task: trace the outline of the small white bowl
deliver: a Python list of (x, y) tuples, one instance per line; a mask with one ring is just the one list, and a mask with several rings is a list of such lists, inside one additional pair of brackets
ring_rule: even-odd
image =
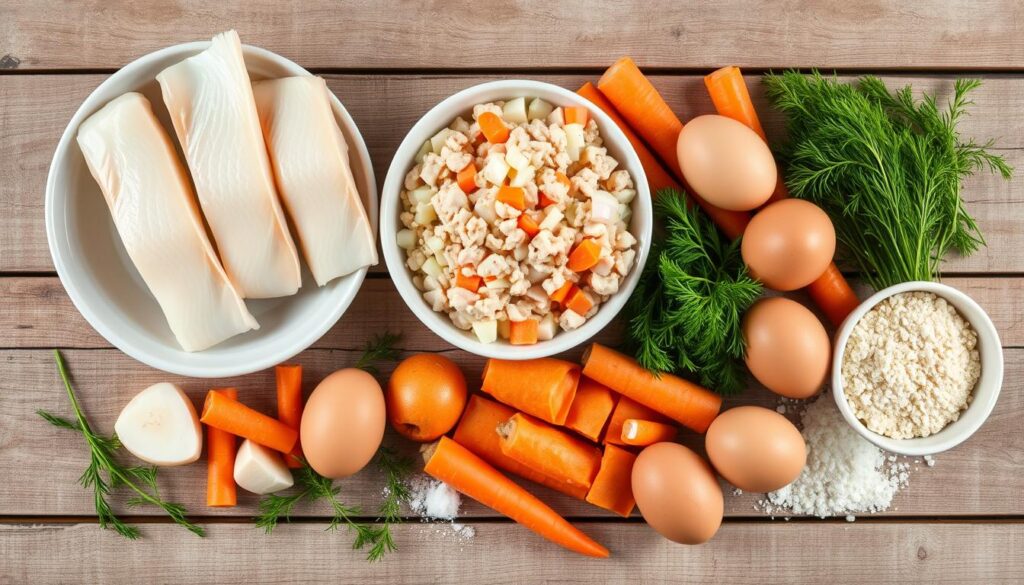
[[(986, 312), (966, 294), (952, 287), (940, 283), (920, 281), (903, 283), (881, 290), (859, 305), (845, 320), (836, 335), (832, 373), (832, 388), (837, 405), (844, 418), (858, 433), (882, 449), (909, 456), (930, 455), (946, 451), (962, 443), (981, 427), (992, 411), (1000, 393), (1003, 377), (1003, 352), (998, 332)], [(894, 439), (871, 431), (856, 417), (844, 394), (841, 368), (845, 349), (852, 330), (864, 315), (886, 298), (905, 292), (930, 292), (946, 300), (968, 321), (978, 335), (978, 349), (981, 361), (981, 375), (975, 387), (971, 403), (958, 419), (938, 432), (927, 437), (907, 439)]]
[[(398, 148), (390, 166), (382, 192), (380, 232), (384, 257), (393, 280), (403, 299), (417, 317), (436, 334), (453, 345), (476, 355), (503, 359), (522, 360), (548, 356), (569, 350), (585, 342), (608, 324), (623, 307), (634, 289), (649, 252), (653, 222), (651, 197), (646, 177), (638, 157), (624, 134), (608, 116), (590, 101), (559, 86), (530, 80), (505, 80), (480, 84), (461, 91), (444, 100), (430, 110), (414, 125)], [(412, 282), (412, 274), (405, 264), (406, 252), (397, 245), (396, 234), (401, 228), (399, 217), (402, 211), (400, 197), (406, 175), (414, 164), (415, 155), (423, 143), (459, 116), (469, 119), (473, 106), (497, 100), (507, 100), (516, 97), (537, 97), (558, 106), (585, 106), (596, 121), (608, 152), (620, 163), (619, 168), (628, 170), (633, 178), (637, 194), (633, 201), (630, 231), (638, 241), (636, 262), (616, 293), (584, 325), (573, 331), (559, 331), (553, 339), (530, 345), (513, 345), (501, 339), (489, 344), (481, 343), (471, 331), (462, 331), (454, 325), (447, 314), (433, 311)]]
[[(109, 101), (127, 92), (138, 91), (146, 95), (172, 140), (177, 143), (155, 76), (162, 70), (209, 47), (209, 41), (176, 45), (141, 57), (116, 72), (91, 93), (71, 119), (58, 144), (48, 176), (45, 200), (45, 222), (50, 250), (60, 279), (78, 310), (105, 339), (130, 356), (150, 366), (176, 374), (197, 377), (222, 377), (240, 375), (264, 369), (286, 360), (310, 346), (335, 324), (350, 304), (365, 278), (366, 268), (318, 288), (303, 260), (303, 284), (297, 295), (277, 299), (251, 300), (245, 302), (261, 328), (239, 335), (202, 352), (184, 352), (177, 343), (159, 307), (126, 254), (98, 185), (90, 174), (75, 138), (80, 124)], [(355, 123), (337, 98), (331, 95), (335, 117), (350, 146), (350, 164), (372, 226), (376, 226), (377, 190), (369, 153)], [(243, 50), (247, 68), (253, 80), (310, 74), (290, 60), (263, 49), (244, 45)]]

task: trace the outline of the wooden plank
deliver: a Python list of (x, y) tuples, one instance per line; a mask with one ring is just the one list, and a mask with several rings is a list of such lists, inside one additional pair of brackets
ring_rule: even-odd
[(303, 2), (302, 9), (270, 0), (246, 1), (244, 11), (233, 3), (212, 4), (191, 0), (171, 4), (79, 1), (60, 3), (22, 1), (7, 4), (0, 26), (0, 52), (9, 55), (8, 64), (24, 69), (117, 68), (141, 55), (175, 43), (205, 39), (222, 30), (237, 28), (243, 40), (283, 54), (309, 67), (352, 68), (452, 68), (604, 67), (622, 55), (630, 55), (647, 66), (708, 68), (728, 63), (760, 67), (816, 66), (834, 68), (894, 67), (951, 68), (1019, 68), (1024, 61), (1024, 43), (1017, 27), (1024, 15), (1021, 4), (1012, 0), (959, 0), (931, 4), (920, 10), (897, 0), (851, 3), (842, 0), (765, 2), (678, 0), (652, 0), (639, 9), (630, 3), (601, 1), (597, 7), (581, 0), (562, 2), (488, 0), (474, 4), (473, 10), (452, 10), (451, 4), (386, 1), (340, 3), (323, 0)]
[[(97, 75), (35, 75), (27, 76), (0, 76), (0, 140), (7, 164), (0, 166), (0, 207), (8, 211), (0, 217), (0, 271), (44, 272), (53, 270), (43, 223), (43, 197), (47, 172), (58, 138), (78, 105), (105, 77)], [(409, 128), (433, 105), (460, 89), (501, 76), (344, 76), (329, 76), (329, 84), (346, 105), (364, 134), (374, 162), (378, 183), (382, 185), (394, 152)], [(968, 179), (964, 194), (990, 245), (969, 259), (952, 259), (945, 268), (950, 272), (1024, 272), (1024, 248), (1018, 239), (1024, 232), (1024, 181), (1005, 181), (986, 174)], [(964, 137), (995, 138), (1012, 164), (1024, 169), (1024, 120), (1016, 114), (1024, 110), (1024, 78), (995, 77), (988, 80), (975, 96), (976, 106), (962, 124)], [(699, 76), (654, 76), (654, 80), (676, 111), (686, 119), (712, 110)], [(893, 86), (912, 82), (916, 88), (938, 93), (942, 100), (950, 94), (951, 78), (944, 76), (927, 77), (887, 77)], [(755, 100), (770, 136), (781, 135), (781, 119), (765, 104), (757, 77), (749, 77)], [(574, 88), (597, 76), (529, 75), (534, 78)], [(383, 263), (374, 270), (384, 272)]]
[(270, 537), (237, 523), (210, 525), (208, 537), (202, 540), (166, 524), (144, 526), (144, 540), (129, 543), (92, 525), (0, 525), (0, 579), (14, 583), (46, 584), (73, 581), (87, 583), (167, 583), (176, 582), (228, 584), (258, 582), (387, 584), (456, 583), (729, 583), (734, 585), (845, 583), (958, 585), (962, 583), (1017, 584), (1024, 569), (1024, 524), (928, 523), (727, 523), (709, 544), (688, 548), (665, 540), (644, 525), (601, 522), (584, 524), (581, 528), (612, 550), (612, 558), (600, 561), (569, 553), (518, 527), (503, 523), (477, 523), (473, 539), (458, 539), (445, 527), (434, 525), (405, 525), (395, 530), (399, 551), (375, 564), (367, 563), (359, 552), (347, 550), (348, 534), (325, 533), (320, 525), (301, 524), (284, 527)]
[[(92, 496), (75, 483), (88, 457), (81, 439), (64, 430), (49, 427), (33, 413), (40, 408), (63, 415), (70, 410), (49, 351), (37, 350), (0, 350), (3, 373), (0, 382), (0, 476), (18, 476), (0, 499), (0, 515), (94, 515)], [(967, 443), (939, 457), (934, 469), (915, 464), (920, 470), (911, 474), (910, 486), (897, 496), (891, 516), (1024, 515), (1024, 474), (1020, 473), (1019, 461), (1024, 460), (1024, 434), (1019, 432), (1019, 422), (1024, 414), (1024, 349), (1006, 350), (1006, 371), (1003, 393), (988, 423)], [(179, 383), (198, 406), (208, 387), (237, 385), (245, 402), (267, 413), (274, 413), (273, 372), (265, 371), (239, 378), (204, 381), (173, 376), (145, 367), (115, 350), (72, 350), (65, 353), (84, 409), (99, 432), (109, 432), (121, 408), (137, 391), (160, 380)], [(205, 508), (205, 466), (198, 464), (161, 471), (163, 493), (186, 505), (194, 515), (252, 516), (257, 498), (241, 493), (236, 509), (220, 510)], [(304, 366), (307, 393), (325, 374), (355, 362), (357, 352), (333, 350), (308, 350), (295, 359)], [(380, 500), (381, 476), (373, 469), (339, 483), (347, 502), (374, 511)], [(559, 512), (574, 517), (609, 517), (604, 511), (546, 490), (537, 491)], [(477, 390), (484, 359), (453, 350), (445, 352), (463, 368), (472, 391)], [(760, 516), (752, 507), (759, 495), (726, 496), (726, 510), (729, 517)], [(756, 404), (774, 408), (777, 397), (754, 385), (745, 394), (727, 399), (727, 405)], [(463, 512), (468, 516), (494, 516), (476, 503), (466, 502)], [(684, 431), (682, 441), (695, 449), (702, 450), (702, 437)], [(390, 435), (385, 441), (414, 453), (414, 445)], [(323, 516), (324, 509), (303, 509), (298, 514)], [(578, 360), (583, 347), (563, 356)], [(156, 512), (143, 508), (131, 513), (148, 515)], [(382, 380), (390, 374), (391, 366), (382, 368)]]

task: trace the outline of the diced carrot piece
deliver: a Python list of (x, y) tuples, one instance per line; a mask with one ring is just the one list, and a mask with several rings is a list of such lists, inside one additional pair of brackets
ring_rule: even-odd
[(510, 336), (509, 340), (512, 345), (529, 345), (537, 343), (538, 339), (538, 321), (534, 319), (528, 319), (524, 321), (510, 323)]
[(565, 124), (577, 123), (583, 126), (586, 126), (589, 116), (587, 108), (580, 106), (568, 106), (564, 108), (564, 116)]
[(590, 269), (597, 264), (600, 259), (601, 246), (592, 238), (587, 238), (580, 242), (574, 250), (570, 253), (567, 265), (569, 269), (575, 272), (582, 272)]
[(563, 302), (569, 294), (574, 285), (571, 281), (566, 281), (561, 287), (549, 295), (551, 300), (554, 302), (559, 303)]
[(543, 209), (556, 203), (548, 197), (543, 191), (538, 191), (538, 208)]
[(531, 238), (537, 234), (540, 230), (539, 224), (532, 218), (528, 215), (524, 213), (518, 217), (518, 227), (528, 234)]
[(510, 131), (499, 116), (491, 112), (484, 112), (479, 116), (477, 121), (483, 134), (489, 143), (494, 144), (504, 143), (509, 139)]
[(471, 193), (477, 189), (475, 178), (477, 171), (475, 164), (471, 162), (467, 166), (457, 173), (457, 183), (462, 191), (467, 194)]
[(571, 189), (571, 182), (566, 174), (557, 171), (556, 176), (556, 180), (566, 186), (567, 189)]
[(481, 284), (482, 278), (477, 275), (467, 276), (463, 274), (461, 270), (457, 272), (456, 276), (455, 287), (462, 288), (476, 293)]
[(525, 193), (524, 189), (519, 187), (500, 186), (497, 196), (497, 200), (502, 202), (520, 211), (524, 210), (526, 206), (525, 201)]
[(580, 315), (586, 315), (589, 310), (593, 307), (593, 302), (585, 292), (577, 287), (573, 291), (569, 296), (566, 302), (566, 307), (571, 310)]

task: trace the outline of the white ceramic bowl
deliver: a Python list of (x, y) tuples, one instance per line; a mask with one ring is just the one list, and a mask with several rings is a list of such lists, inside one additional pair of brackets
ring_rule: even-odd
[[(92, 326), (113, 345), (147, 365), (176, 374), (199, 377), (221, 377), (245, 374), (269, 367), (286, 360), (311, 345), (333, 326), (351, 303), (365, 277), (367, 268), (318, 288), (303, 263), (303, 284), (298, 294), (285, 298), (247, 301), (247, 307), (260, 324), (260, 329), (239, 335), (202, 352), (189, 353), (182, 350), (174, 338), (159, 307), (126, 254), (98, 185), (90, 174), (75, 138), (81, 122), (115, 97), (132, 90), (146, 94), (169, 135), (175, 137), (155, 77), (162, 70), (209, 47), (210, 42), (193, 42), (166, 48), (133, 61), (104, 81), (77, 110), (60, 139), (49, 171), (45, 203), (45, 220), (49, 245), (58, 274), (73, 303)], [(350, 146), (350, 164), (372, 225), (376, 226), (377, 204), (376, 184), (368, 151), (355, 123), (340, 102), (332, 95), (334, 115)], [(310, 74), (290, 60), (260, 48), (243, 46), (247, 68), (253, 80)]]
[[(608, 116), (588, 100), (559, 86), (530, 80), (506, 80), (480, 84), (461, 91), (444, 100), (429, 111), (413, 126), (399, 147), (390, 166), (382, 191), (380, 234), (384, 256), (393, 281), (407, 305), (428, 328), (453, 345), (474, 354), (488, 357), (519, 360), (550, 356), (573, 348), (583, 343), (607, 325), (623, 307), (638, 281), (640, 273), (649, 253), (653, 221), (650, 191), (642, 166), (634, 150), (623, 133)], [(633, 178), (637, 192), (632, 204), (631, 232), (638, 241), (635, 265), (620, 286), (620, 290), (601, 306), (598, 312), (581, 327), (572, 331), (559, 331), (553, 339), (526, 346), (516, 346), (500, 339), (490, 344), (480, 343), (472, 332), (457, 329), (446, 314), (433, 311), (412, 282), (412, 274), (405, 264), (406, 252), (397, 246), (396, 235), (401, 228), (399, 217), (401, 210), (400, 195), (406, 174), (414, 164), (415, 155), (423, 143), (459, 116), (469, 119), (474, 105), (517, 97), (538, 97), (558, 106), (585, 106), (596, 121), (608, 152), (620, 163), (619, 168), (628, 170)]]
[[(833, 395), (844, 418), (858, 433), (882, 449), (910, 456), (932, 455), (951, 449), (966, 440), (981, 427), (992, 411), (1000, 393), (1003, 377), (1003, 352), (998, 332), (986, 312), (966, 294), (950, 286), (933, 282), (907, 282), (881, 290), (859, 305), (846, 319), (837, 333), (834, 351), (832, 374)], [(845, 349), (852, 330), (865, 314), (886, 298), (905, 292), (930, 292), (946, 300), (970, 323), (978, 336), (978, 348), (981, 360), (981, 374), (974, 390), (972, 402), (957, 420), (937, 433), (923, 438), (893, 439), (871, 431), (855, 416), (844, 394), (841, 368)]]

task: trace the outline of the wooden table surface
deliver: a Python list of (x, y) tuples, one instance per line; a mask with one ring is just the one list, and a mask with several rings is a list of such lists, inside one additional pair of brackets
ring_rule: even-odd
[[(82, 440), (48, 426), (33, 414), (37, 409), (70, 412), (49, 349), (65, 349), (85, 409), (98, 428), (108, 433), (125, 400), (150, 383), (164, 379), (181, 384), (197, 402), (210, 385), (237, 385), (254, 406), (269, 409), (273, 399), (272, 372), (216, 381), (185, 379), (148, 368), (112, 348), (76, 312), (54, 272), (43, 227), (43, 195), (47, 169), (59, 135), (81, 101), (114, 70), (150, 51), (236, 27), (244, 42), (273, 50), (326, 77), (361, 129), (382, 181), (399, 140), (426, 109), (458, 90), (484, 80), (529, 77), (576, 89), (621, 55), (630, 55), (646, 70), (683, 120), (712, 110), (700, 77), (715, 67), (743, 65), (769, 136), (778, 136), (781, 122), (762, 100), (759, 73), (786, 67), (838, 69), (841, 74), (881, 73), (890, 85), (907, 84), (947, 97), (955, 77), (972, 76), (985, 80), (961, 129), (966, 137), (994, 138), (1010, 163), (1024, 173), (1024, 4), (1017, 0), (785, 0), (770, 2), (675, 0), (621, 2), (479, 0), (470, 6), (444, 1), (363, 2), (254, 0), (233, 2), (92, 0), (0, 0), (0, 478), (0, 583), (281, 582), (417, 583), (542, 582), (909, 583), (1020, 583), (1024, 578), (1024, 334), (1020, 289), (1024, 286), (1024, 180), (1003, 181), (984, 174), (969, 180), (963, 193), (989, 244), (972, 258), (950, 259), (943, 280), (971, 294), (993, 317), (1006, 350), (1004, 391), (989, 421), (970, 441), (915, 471), (891, 510), (855, 520), (771, 519), (753, 509), (757, 495), (727, 496), (725, 523), (713, 542), (696, 548), (672, 545), (647, 528), (638, 516), (625, 520), (541, 489), (544, 498), (613, 551), (612, 559), (598, 562), (565, 552), (470, 501), (462, 509), (477, 536), (460, 540), (445, 526), (411, 521), (397, 529), (399, 552), (372, 566), (349, 548), (350, 535), (325, 533), (324, 508), (301, 508), (298, 520), (267, 537), (250, 524), (257, 498), (239, 493), (239, 507), (223, 511), (204, 507), (204, 465), (161, 471), (162, 493), (184, 503), (209, 532), (206, 539), (195, 538), (148, 509), (126, 511), (142, 528), (144, 539), (130, 543), (97, 527), (92, 496), (75, 483), (88, 458)], [(384, 329), (404, 332), (404, 351), (444, 351), (477, 381), (483, 360), (447, 346), (419, 323), (400, 299), (383, 266), (376, 267), (345, 317), (322, 339), (298, 357), (311, 381), (353, 362), (366, 339)], [(383, 479), (370, 470), (339, 484), (346, 502), (375, 509)], [(754, 386), (735, 402), (774, 405), (772, 394)], [(600, 335), (613, 342), (622, 330), (617, 323)]]

